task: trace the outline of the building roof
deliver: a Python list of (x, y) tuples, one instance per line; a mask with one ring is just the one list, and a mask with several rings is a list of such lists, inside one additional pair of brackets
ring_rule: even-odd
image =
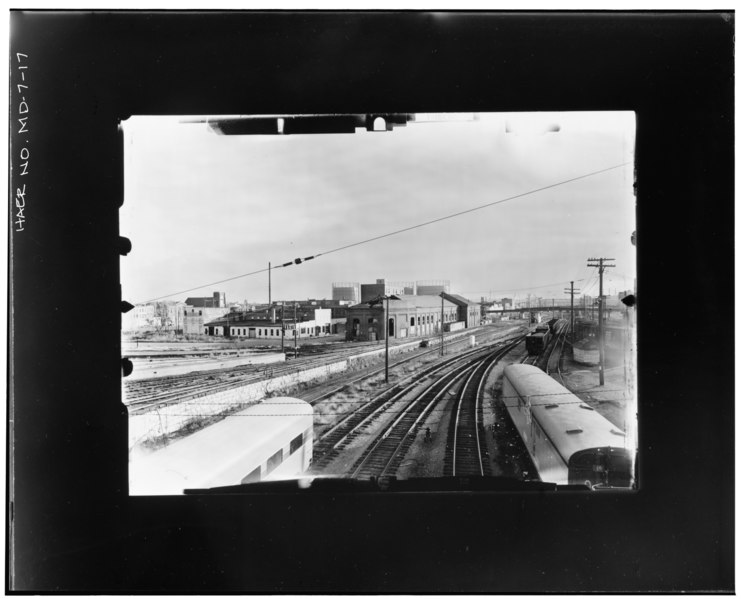
[(218, 305), (219, 301), (218, 298), (210, 297), (188, 297), (184, 303), (192, 307), (222, 307)]
[[(225, 317), (221, 317), (204, 324), (204, 326), (226, 326), (228, 321), (228, 326), (233, 327), (268, 327), (272, 326), (281, 327), (281, 319), (276, 317), (276, 321), (274, 322), (268, 318), (254, 318), (250, 319), (237, 317), (235, 316), (228, 319)], [(293, 322), (292, 319), (285, 319), (285, 322)]]
[(478, 303), (471, 301), (464, 297), (456, 294), (450, 294), (444, 292), (444, 297), (449, 300), (456, 304), (465, 306), (472, 305)]
[[(437, 295), (398, 295), (396, 300), (393, 299), (389, 300), (389, 309), (413, 309), (417, 308), (426, 309), (440, 309), (441, 305), (441, 298)], [(349, 311), (361, 309), (369, 309), (376, 306), (371, 306), (368, 301), (360, 304), (348, 307)], [(443, 306), (450, 308), (456, 304), (444, 299)], [(380, 304), (375, 305), (380, 306)]]

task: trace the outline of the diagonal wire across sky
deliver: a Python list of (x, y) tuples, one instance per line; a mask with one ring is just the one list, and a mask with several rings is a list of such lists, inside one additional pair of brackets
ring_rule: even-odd
[[(314, 254), (305, 258), (298, 258), (288, 262), (277, 264), (272, 269), (284, 268), (331, 254), (431, 225), (440, 222), (532, 195), (544, 191), (631, 165), (631, 161), (618, 164), (551, 184), (467, 209), (427, 221), (379, 235), (342, 246)], [(237, 275), (224, 279), (207, 283), (194, 287), (154, 298), (141, 303), (148, 303), (153, 302), (243, 278), (267, 272), (270, 268), (262, 268), (257, 270)], [(550, 285), (545, 285), (520, 289), (521, 290), (552, 286), (563, 282)]]

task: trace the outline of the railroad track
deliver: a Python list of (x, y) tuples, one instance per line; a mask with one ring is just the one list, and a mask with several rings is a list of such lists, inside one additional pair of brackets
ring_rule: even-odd
[[(299, 396), (300, 398), (314, 405), (340, 392), (366, 380), (372, 378), (385, 372), (385, 366), (364, 373), (356, 378), (343, 382), (342, 384), (327, 391), (323, 391), (318, 395), (307, 393)], [(437, 356), (440, 352), (439, 348), (433, 348), (420, 353), (415, 353), (408, 357), (393, 361), (389, 363), (389, 369), (395, 368), (416, 360), (421, 360), (429, 356)], [(468, 338), (462, 338), (446, 342), (446, 347), (450, 348), (452, 346), (468, 343)], [(507, 342), (511, 338), (506, 338), (497, 342)], [(518, 335), (518, 343), (523, 338)], [(478, 336), (476, 338), (477, 343), (481, 341)], [(477, 335), (482, 332), (478, 330)]]
[[(245, 365), (185, 374), (138, 380), (124, 381), (124, 402), (130, 413), (141, 413), (158, 407), (195, 399), (275, 377), (294, 374), (303, 370), (327, 365), (336, 361), (339, 356), (350, 359), (357, 355), (368, 351), (368, 347), (366, 343), (361, 347), (355, 347), (341, 352), (337, 349), (314, 357), (300, 358), (300, 364), (296, 361), (266, 365)], [(339, 387), (309, 401), (313, 404), (337, 392), (350, 383), (346, 383)], [(466, 338), (449, 341), (455, 344), (466, 342)], [(425, 353), (434, 354), (438, 350), (432, 349)]]
[(392, 406), (397, 407), (402, 404), (404, 398), (417, 391), (419, 386), (429, 379), (458, 364), (468, 361), (474, 356), (490, 350), (490, 347), (481, 347), (447, 359), (443, 362), (428, 366), (416, 372), (361, 404), (355, 409), (340, 419), (317, 438), (313, 449), (314, 455), (313, 469), (319, 471), (339, 456), (344, 448), (371, 426)]
[[(307, 369), (324, 366), (336, 361), (337, 356), (325, 356), (302, 359), (299, 366), (295, 361), (265, 365), (245, 365), (156, 378), (128, 381), (124, 382), (124, 402), (131, 411), (141, 412), (156, 406), (185, 401), (284, 375), (291, 375)], [(350, 357), (365, 350), (355, 349), (346, 356)]]
[(375, 476), (380, 477), (392, 475), (398, 467), (401, 461), (417, 435), (417, 428), (429, 412), (445, 395), (448, 390), (476, 366), (470, 364), (460, 369), (452, 370), (444, 374), (408, 404), (386, 430), (371, 443), (352, 466), (349, 475), (353, 478), (368, 479)]
[[(449, 401), (449, 395), (457, 384), (460, 388), (457, 396), (470, 398), (471, 393), (478, 395), (490, 364), (510, 350), (521, 341), (523, 336), (493, 350), (491, 346), (478, 353), (468, 355), (454, 365), (454, 369), (444, 373), (427, 388), (409, 402), (400, 413), (365, 450), (350, 469), (349, 475), (354, 478), (364, 478), (390, 476), (395, 474), (428, 414), (441, 401)], [(462, 412), (459, 464), (463, 464), (467, 460), (463, 446), (469, 442), (463, 438), (468, 435), (468, 425), (466, 420), (470, 411), (467, 407)], [(476, 412), (481, 407), (474, 401), (472, 427), (479, 427)], [(481, 443), (477, 432), (474, 437), (476, 443)]]
[(565, 341), (567, 328), (567, 325), (563, 324), (558, 330), (556, 338), (551, 346), (546, 358), (542, 360), (543, 365), (542, 369), (548, 374), (551, 374), (553, 370), (558, 370)]
[(491, 474), (486, 445), (484, 441), (482, 397), (484, 385), (490, 371), (499, 360), (517, 344), (510, 343), (483, 357), (468, 374), (464, 383), (457, 394), (449, 428), (447, 448), (443, 473), (447, 476), (483, 476)]

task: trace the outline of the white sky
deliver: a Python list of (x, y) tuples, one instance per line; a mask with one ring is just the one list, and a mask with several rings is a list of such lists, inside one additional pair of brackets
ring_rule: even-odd
[[(272, 270), (273, 300), (331, 297), (332, 281), (351, 281), (448, 279), (453, 291), (477, 299), (483, 295), (523, 297), (528, 294), (566, 299), (563, 291), (572, 279), (581, 291), (597, 296), (596, 269), (587, 267), (587, 258), (614, 257), (616, 267), (606, 270), (605, 293), (633, 288), (636, 255), (629, 236), (635, 228), (635, 200), (632, 192), (635, 127), (634, 113), (482, 114), (477, 121), (445, 123), (411, 123), (392, 132), (333, 135), (261, 136), (220, 136), (203, 124), (181, 124), (182, 117), (134, 117), (125, 122), (125, 202), (120, 212), (121, 234), (131, 238), (134, 250), (121, 261), (123, 297), (134, 304), (172, 294), (173, 301), (225, 290), (228, 301), (267, 301), (267, 272), (214, 286), (209, 283), (316, 254), (625, 163), (629, 165), (437, 223), (324, 256), (298, 266)], [(540, 133), (539, 129), (555, 122), (561, 127), (558, 133)], [(207, 287), (185, 293), (179, 292), (203, 285)], [(505, 132), (505, 122), (516, 130)]]

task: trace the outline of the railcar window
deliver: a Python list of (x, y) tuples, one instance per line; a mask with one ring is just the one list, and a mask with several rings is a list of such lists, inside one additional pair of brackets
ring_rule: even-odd
[(241, 484), (246, 484), (256, 482), (260, 482), (261, 478), (261, 468), (262, 467), (258, 466), (240, 481)]
[(283, 459), (283, 451), (284, 450), (280, 449), (268, 459), (267, 464), (266, 470), (266, 474), (269, 474), (282, 463)]
[(303, 442), (303, 434), (301, 434), (291, 440), (290, 447), (290, 454), (292, 454), (296, 452), (302, 446)]

